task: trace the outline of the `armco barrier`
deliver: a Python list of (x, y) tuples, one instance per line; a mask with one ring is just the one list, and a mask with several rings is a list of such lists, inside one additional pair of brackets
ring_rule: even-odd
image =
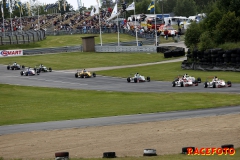
[(66, 47), (50, 48), (45, 48), (33, 49), (23, 50), (23, 55), (27, 55), (40, 54), (57, 53), (68, 52), (81, 52), (82, 50), (82, 46), (64, 46)]
[(144, 52), (157, 53), (157, 47), (155, 46), (95, 46), (95, 51), (98, 52)]
[[(95, 46), (95, 51), (98, 52), (134, 52), (142, 52), (157, 53), (157, 51), (156, 46)], [(43, 54), (55, 53), (70, 52), (81, 52), (82, 50), (82, 46), (64, 46), (66, 47), (50, 48), (45, 48), (33, 49), (23, 50), (23, 55)]]

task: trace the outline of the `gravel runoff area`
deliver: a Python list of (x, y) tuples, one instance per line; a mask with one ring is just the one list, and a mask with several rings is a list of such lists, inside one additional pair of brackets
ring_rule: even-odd
[(169, 154), (176, 154), (181, 152), (181, 148), (185, 146), (204, 147), (219, 147), (224, 144), (234, 144), (235, 147), (240, 147), (240, 114), (227, 114), (229, 115), (224, 115), (173, 120), (165, 121), (151, 122), (135, 124), (120, 125), (96, 127), (81, 128), (47, 131), (37, 131), (5, 135), (0, 135), (0, 157), (3, 157), (7, 159), (19, 158), (26, 159), (54, 159), (54, 152), (68, 151), (71, 158), (79, 158), (102, 157), (104, 151), (105, 152), (114, 151), (118, 157), (132, 156), (136, 156), (138, 157), (143, 155), (143, 149), (150, 148), (156, 149), (158, 155)]

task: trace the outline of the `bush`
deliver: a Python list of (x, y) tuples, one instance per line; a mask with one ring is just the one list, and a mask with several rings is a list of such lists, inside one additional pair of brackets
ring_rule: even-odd
[(205, 31), (205, 32), (201, 34), (200, 38), (200, 42), (198, 46), (198, 49), (201, 51), (205, 51), (203, 50), (210, 49), (216, 47), (216, 46), (213, 40), (212, 41), (211, 33), (209, 31)]

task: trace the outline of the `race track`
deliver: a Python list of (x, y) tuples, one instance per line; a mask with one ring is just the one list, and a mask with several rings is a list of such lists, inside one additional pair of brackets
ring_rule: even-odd
[(214, 89), (212, 88), (204, 88), (202, 83), (197, 86), (189, 87), (172, 87), (171, 82), (154, 81), (141, 83), (127, 83), (126, 78), (106, 77), (97, 75), (97, 78), (74, 78), (74, 72), (54, 71), (50, 73), (42, 73), (36, 76), (21, 76), (19, 70), (7, 70), (5, 65), (0, 65), (0, 83), (5, 84), (12, 84), (26, 86), (50, 87), (60, 88), (75, 89), (84, 90), (111, 91), (134, 92), (215, 92), (236, 93), (240, 93), (240, 84), (233, 84), (233, 87), (219, 88)]
[[(126, 78), (118, 78), (99, 76), (98, 74), (96, 78), (74, 78), (74, 72), (54, 71), (50, 73), (41, 73), (40, 75), (32, 76), (21, 76), (19, 70), (7, 70), (5, 65), (0, 65), (0, 84), (10, 84), (26, 86), (52, 87), (59, 88), (63, 88), (84, 90), (111, 91), (134, 92), (212, 92), (235, 93), (240, 93), (240, 84), (233, 84), (233, 87), (219, 88), (214, 89), (212, 88), (204, 88), (202, 83), (198, 86), (190, 87), (172, 87), (170, 82), (166, 82), (154, 81), (142, 83), (127, 83)], [(227, 114), (240, 113), (240, 105), (235, 107), (227, 107), (211, 109), (198, 110), (190, 111), (170, 112), (164, 113), (146, 114), (136, 115), (122, 116), (112, 117), (96, 118), (77, 120), (72, 120), (52, 122), (39, 123), (29, 124), (15, 125), (5, 126), (0, 126), (0, 135), (20, 132), (24, 132), (36, 130), (47, 130), (69, 128), (78, 128), (90, 126), (99, 126), (119, 124), (138, 123), (144, 122), (166, 120), (184, 118), (216, 115)]]

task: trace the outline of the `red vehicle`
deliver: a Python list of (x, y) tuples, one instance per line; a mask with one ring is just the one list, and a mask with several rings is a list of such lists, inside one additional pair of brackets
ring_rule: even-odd
[(164, 24), (163, 20), (158, 18), (156, 20), (156, 24), (155, 22), (155, 18), (153, 17), (148, 17), (147, 19), (146, 17), (147, 24), (147, 28), (150, 29), (155, 29), (155, 23), (156, 25), (156, 29), (159, 30), (157, 29), (162, 28), (160, 27), (165, 25)]

